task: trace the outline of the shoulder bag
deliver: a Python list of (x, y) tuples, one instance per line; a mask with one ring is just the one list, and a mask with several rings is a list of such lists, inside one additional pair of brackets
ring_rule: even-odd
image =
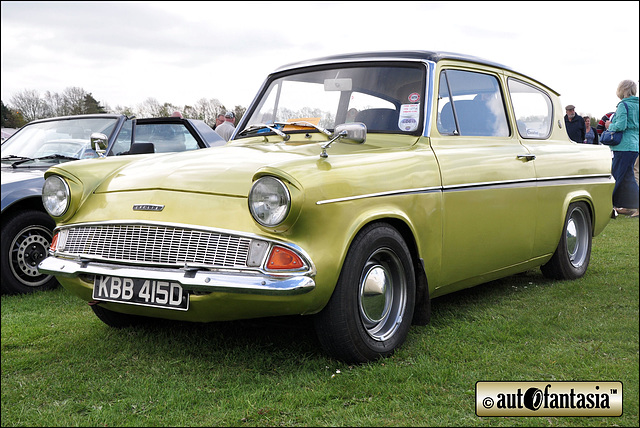
[[(625, 131), (613, 131), (605, 130), (601, 135), (600, 140), (599, 140), (602, 144), (610, 146), (615, 146), (619, 145), (622, 139), (623, 133)], [(622, 102), (626, 109), (628, 115), (628, 108), (626, 103)]]

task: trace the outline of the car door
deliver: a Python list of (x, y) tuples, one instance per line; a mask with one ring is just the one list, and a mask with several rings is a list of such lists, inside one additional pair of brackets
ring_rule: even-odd
[(522, 146), (509, 123), (504, 93), (498, 73), (456, 69), (443, 69), (439, 76), (436, 130), (431, 133), (431, 144), (439, 164), (442, 183), (442, 215), (443, 225), (442, 284), (459, 288), (470, 282), (478, 283), (478, 279), (488, 280), (497, 272), (526, 261), (531, 257), (534, 238), (536, 194), (534, 165), (527, 149)]

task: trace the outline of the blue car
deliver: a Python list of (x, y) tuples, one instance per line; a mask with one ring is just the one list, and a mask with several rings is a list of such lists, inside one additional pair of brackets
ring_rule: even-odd
[(53, 165), (74, 160), (96, 158), (100, 156), (112, 156), (147, 153), (165, 153), (192, 150), (224, 145), (225, 141), (203, 121), (173, 117), (139, 119), (116, 114), (95, 114), (52, 118), (33, 121), (21, 128), (1, 144), (1, 283), (2, 294), (21, 294), (54, 288), (59, 284), (53, 276), (39, 273), (37, 267), (41, 260), (45, 258), (53, 235), (54, 222), (44, 209), (41, 198), (44, 172)]

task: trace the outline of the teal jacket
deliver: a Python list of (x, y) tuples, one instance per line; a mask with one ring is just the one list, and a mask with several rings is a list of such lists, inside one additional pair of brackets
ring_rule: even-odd
[[(617, 106), (616, 110), (611, 123), (608, 129), (610, 131), (624, 131), (621, 143), (619, 145), (609, 147), (614, 151), (639, 151), (639, 123), (640, 117), (639, 100), (637, 96), (632, 96), (623, 99)], [(623, 101), (628, 106), (628, 114), (623, 103)]]

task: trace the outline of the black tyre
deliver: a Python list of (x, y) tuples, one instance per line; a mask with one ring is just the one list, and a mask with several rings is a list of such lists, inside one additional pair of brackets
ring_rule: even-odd
[(51, 275), (45, 275), (40, 273), (37, 268), (40, 261), (47, 257), (53, 234), (55, 223), (49, 215), (37, 210), (28, 210), (9, 217), (2, 226), (0, 239), (1, 243), (1, 287), (2, 293), (11, 294), (23, 294), (52, 289), (58, 286), (56, 279)]
[(91, 307), (94, 313), (99, 319), (110, 327), (119, 328), (123, 328), (143, 324), (149, 320), (145, 317), (116, 312), (106, 309), (98, 304), (93, 304)]
[(408, 247), (397, 230), (387, 224), (374, 224), (363, 229), (356, 238), (349, 249), (344, 265), (332, 296), (325, 308), (315, 318), (315, 326), (319, 340), (326, 352), (337, 359), (350, 363), (363, 363), (391, 355), (405, 341), (411, 324), (414, 308), (416, 286), (413, 265)]
[(561, 280), (572, 279), (576, 279), (582, 277), (585, 273), (589, 264), (592, 244), (592, 225), (590, 212), (587, 206), (584, 202), (576, 202), (569, 205), (562, 234), (557, 248), (551, 259), (545, 265), (541, 266), (542, 273), (548, 278)]

